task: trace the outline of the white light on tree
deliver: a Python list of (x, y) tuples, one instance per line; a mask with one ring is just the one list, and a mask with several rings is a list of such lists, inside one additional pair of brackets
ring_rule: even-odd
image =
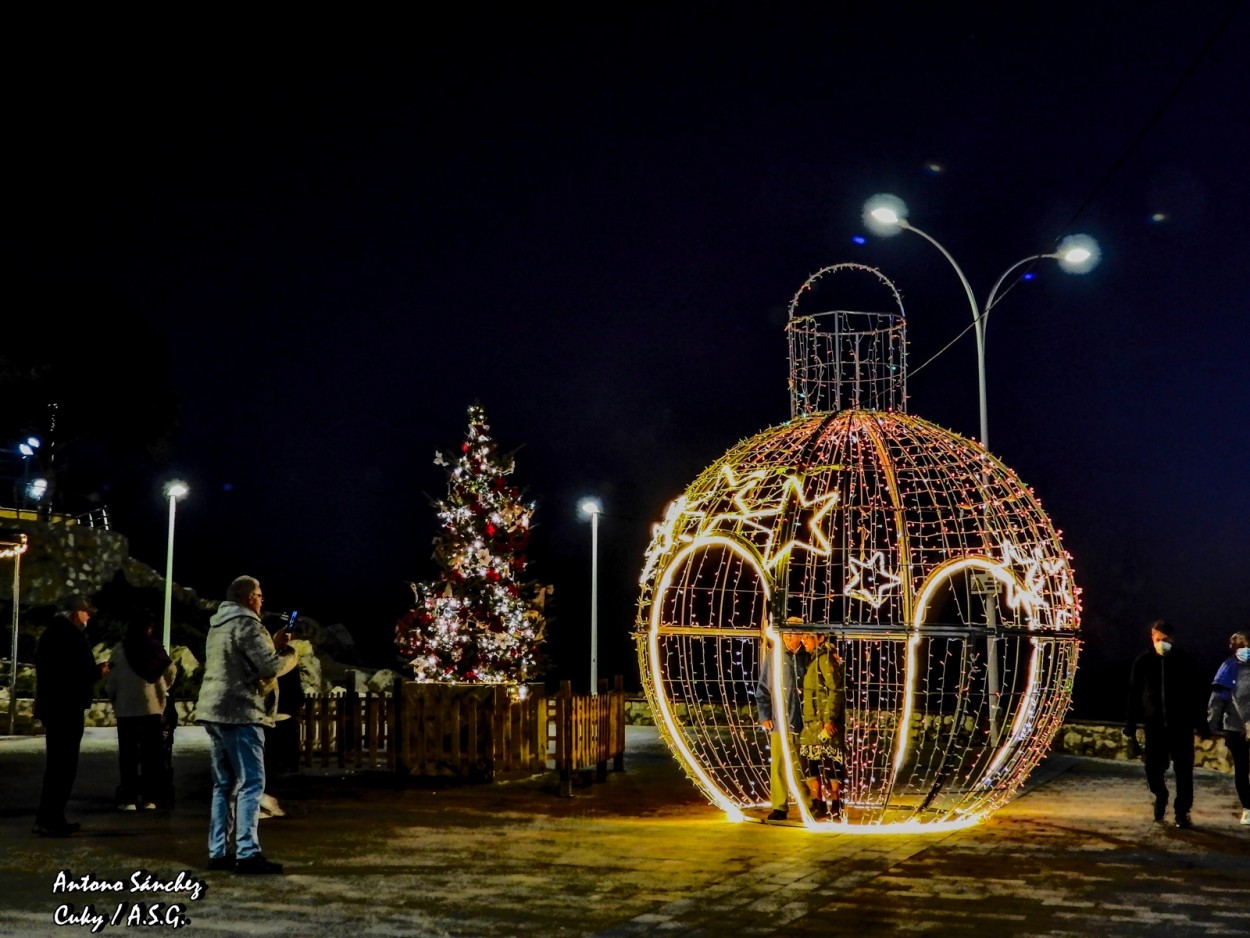
[(514, 456), (499, 453), (480, 404), (469, 407), (467, 436), (456, 452), (436, 452), (435, 461), (448, 474), (447, 496), (435, 504), (441, 530), (433, 543), (439, 572), (435, 580), (412, 584), (415, 605), (395, 623), (396, 650), (408, 661), (414, 677), (422, 682), (522, 684), (538, 675), (546, 622), (543, 607), (552, 588), (528, 579), (526, 552), (534, 506), (508, 478), (514, 471)]

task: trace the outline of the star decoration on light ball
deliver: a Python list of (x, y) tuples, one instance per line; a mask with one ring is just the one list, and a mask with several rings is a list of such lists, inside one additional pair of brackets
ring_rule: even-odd
[[(780, 487), (769, 485), (769, 473), (761, 469), (738, 478), (731, 467), (723, 466), (722, 473), (732, 492), (731, 502), (736, 510), (718, 513), (707, 519), (699, 531), (702, 537), (726, 526), (748, 539), (759, 538), (758, 546), (766, 567), (773, 568), (782, 563), (794, 549), (803, 549), (819, 556), (827, 556), (831, 549), (830, 541), (822, 528), (829, 513), (838, 503), (838, 491), (827, 492), (808, 498), (803, 477), (789, 469), (771, 474), (782, 479)], [(775, 489), (766, 496), (762, 494), (764, 489)], [(785, 531), (794, 532), (786, 538)]]
[(1016, 576), (1007, 576), (1007, 605), (1013, 609), (1023, 609), (1031, 614), (1040, 607), (1044, 607), (1046, 603), (1041, 594), (1045, 584), (1045, 576), (1040, 555), (1036, 550), (1033, 555), (1027, 554), (1011, 541), (1005, 540), (1001, 544), (1002, 568), (1010, 573), (1010, 568), (1013, 564), (1024, 568), (1025, 572), (1023, 583)]
[(879, 607), (885, 602), (887, 593), (900, 585), (902, 579), (886, 569), (884, 553), (878, 550), (867, 560), (860, 558), (849, 558), (848, 564), (854, 571), (846, 583), (845, 595), (868, 603), (874, 607)]

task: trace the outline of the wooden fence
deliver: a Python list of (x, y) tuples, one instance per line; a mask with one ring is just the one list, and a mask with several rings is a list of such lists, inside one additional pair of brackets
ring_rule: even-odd
[(302, 765), (309, 767), (389, 770), (406, 776), (449, 776), (488, 782), (502, 776), (543, 773), (552, 763), (560, 774), (562, 794), (571, 794), (572, 773), (596, 767), (598, 780), (604, 780), (609, 760), (617, 771), (623, 768), (624, 738), (624, 681), (619, 676), (611, 693), (601, 680), (599, 696), (574, 696), (567, 681), (550, 701), (541, 686), (449, 685), (404, 682), (398, 694), (351, 693), (307, 696), (300, 715)]
[(615, 771), (622, 771), (625, 740), (625, 718), (623, 678), (615, 678), (613, 691), (608, 691), (607, 680), (600, 680), (598, 696), (581, 696), (572, 694), (570, 681), (562, 682), (559, 693), (553, 700), (552, 718), (549, 724), (549, 744), (560, 780), (560, 793), (571, 797), (573, 772), (595, 768), (595, 781), (606, 781), (607, 765), (611, 759)]
[(453, 776), (489, 782), (500, 775), (533, 774), (545, 770), (546, 762), (543, 734), (546, 722), (546, 701), (542, 686), (452, 685), (406, 682), (402, 685), (402, 705), (400, 714), (399, 749), (403, 771), (416, 776)]
[(310, 767), (326, 767), (400, 770), (399, 749), (396, 729), (400, 724), (401, 698), (388, 694), (348, 693), (307, 695), (302, 712), (296, 716), (300, 721), (302, 765)]

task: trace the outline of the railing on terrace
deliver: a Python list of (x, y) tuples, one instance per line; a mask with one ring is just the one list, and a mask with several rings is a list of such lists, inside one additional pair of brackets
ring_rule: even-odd
[(55, 511), (50, 512), (36, 507), (8, 507), (0, 506), (0, 518), (33, 521), (42, 521), (46, 523), (73, 525), (111, 530), (110, 516), (107, 506), (101, 506), (76, 515)]

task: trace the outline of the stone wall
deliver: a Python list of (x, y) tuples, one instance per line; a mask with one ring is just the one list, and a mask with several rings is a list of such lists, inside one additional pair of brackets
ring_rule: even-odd
[[(314, 653), (307, 642), (297, 639), (294, 643), (300, 653), (300, 666), (305, 693), (309, 694), (326, 693), (343, 693), (350, 688), (359, 694), (389, 692), (399, 675), (391, 669), (376, 670), (349, 668), (334, 663), (338, 670), (338, 677), (332, 682), (323, 677), (323, 658)], [(16, 702), (15, 731), (17, 735), (42, 735), (43, 729), (33, 720), (33, 699), (23, 695), (20, 685)], [(117, 725), (111, 702), (104, 698), (93, 700), (92, 706), (85, 712), (85, 725), (89, 727), (109, 727)], [(194, 723), (196, 701), (192, 699), (177, 699), (175, 703), (181, 726)], [(8, 686), (0, 687), (0, 735), (8, 733), (9, 696)]]
[[(1097, 721), (1067, 720), (1051, 746), (1053, 752), (1120, 761), (1136, 761), (1137, 757), (1130, 755), (1127, 742), (1121, 731), (1120, 724)], [(1198, 739), (1195, 746), (1197, 766), (1227, 773), (1232, 773), (1231, 757), (1221, 739)], [(646, 698), (627, 698), (625, 704), (625, 720), (628, 725), (655, 725), (651, 708)], [(111, 704), (106, 700), (96, 700), (87, 714), (87, 726), (115, 726)], [(31, 725), (32, 700), (18, 698), (17, 732), (21, 733), (40, 732)], [(179, 700), (177, 704), (181, 724), (188, 725), (194, 721), (194, 700)], [(7, 689), (0, 689), (0, 717), (7, 732)], [(360, 691), (379, 689), (361, 682)]]
[[(1121, 724), (1098, 721), (1067, 720), (1052, 744), (1052, 751), (1074, 755), (1123, 761), (1135, 761), (1138, 757), (1130, 755), (1128, 743), (1121, 730)], [(1227, 748), (1220, 739), (1197, 739), (1195, 745), (1196, 766), (1232, 773), (1232, 763)], [(644, 698), (630, 698), (625, 701), (625, 723), (633, 725), (654, 725), (654, 718), (648, 701)], [(685, 716), (684, 705), (677, 705), (678, 720)]]
[[(20, 602), (23, 607), (58, 606), (69, 596), (76, 593), (91, 597), (98, 593), (120, 573), (128, 584), (138, 589), (164, 591), (165, 578), (156, 570), (130, 557), (127, 538), (116, 531), (64, 521), (47, 522), (23, 518), (5, 520), (5, 526), (23, 529), (28, 536), (28, 548), (21, 558), (20, 581)], [(170, 591), (177, 601), (210, 611), (217, 608), (217, 601), (203, 600), (193, 591), (174, 582)], [(12, 576), (11, 561), (0, 562), (4, 576)]]
[[(1052, 751), (1076, 755), (1111, 759), (1121, 761), (1136, 761), (1139, 757), (1129, 754), (1127, 741), (1119, 723), (1067, 720), (1052, 745)], [(1233, 768), (1230, 754), (1222, 739), (1209, 738), (1195, 740), (1195, 762), (1197, 766), (1231, 773)]]
[[(6, 526), (21, 528), (28, 536), (28, 547), (21, 559), (20, 600), (23, 606), (58, 605), (66, 597), (77, 592), (89, 596), (100, 591), (129, 561), (128, 541), (115, 531), (72, 523), (50, 523), (24, 518), (19, 520), (6, 519)], [(10, 561), (2, 565), (11, 574)]]

